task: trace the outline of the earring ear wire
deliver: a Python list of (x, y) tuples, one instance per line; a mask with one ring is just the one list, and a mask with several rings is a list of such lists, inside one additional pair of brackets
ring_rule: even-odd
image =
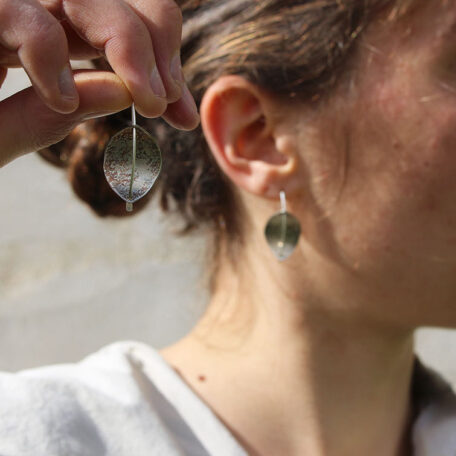
[(268, 221), (265, 228), (265, 236), (268, 244), (276, 258), (280, 261), (287, 259), (293, 252), (299, 240), (301, 229), (300, 223), (297, 218), (287, 211), (285, 190), (280, 190), (280, 199), (281, 207), (280, 211), (273, 215)]
[(286, 200), (286, 196), (284, 191), (282, 190), (281, 189), (279, 196), (280, 196), (281, 208), (281, 213), (285, 213), (287, 211)]

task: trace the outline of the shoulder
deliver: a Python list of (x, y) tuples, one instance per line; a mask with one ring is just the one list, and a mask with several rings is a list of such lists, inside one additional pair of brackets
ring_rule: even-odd
[(33, 455), (93, 455), (106, 454), (107, 441), (106, 435), (124, 427), (125, 417), (131, 415), (142, 416), (146, 421), (151, 419), (150, 409), (146, 409), (135, 376), (135, 367), (129, 356), (131, 349), (136, 346), (136, 342), (125, 341), (108, 345), (77, 363), (48, 366), (12, 373), (0, 372), (0, 452), (1, 456)]
[[(128, 341), (123, 341), (111, 344), (102, 348), (96, 352), (75, 363), (50, 365), (21, 371), (14, 373), (0, 372), (0, 396), (9, 403), (13, 402), (17, 403), (24, 402), (31, 406), (30, 399), (36, 399), (37, 393), (42, 397), (46, 398), (48, 394), (55, 396), (60, 393), (63, 400), (71, 401), (84, 398), (78, 391), (96, 391), (102, 393), (104, 397), (122, 397), (126, 398), (132, 392), (127, 388), (122, 388), (130, 383), (134, 368), (129, 355), (136, 343)], [(38, 401), (37, 406), (40, 410), (39, 403), (43, 401)]]

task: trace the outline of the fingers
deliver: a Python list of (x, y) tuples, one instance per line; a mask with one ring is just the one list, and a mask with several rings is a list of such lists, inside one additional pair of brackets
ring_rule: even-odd
[(68, 45), (64, 30), (56, 19), (42, 6), (36, 0), (0, 0), (0, 43), (9, 51), (16, 52), (21, 63), (31, 80), (40, 97), (49, 107), (59, 112), (66, 113), (74, 111), (78, 107), (79, 98), (74, 86), (74, 82), (69, 64)]
[(181, 96), (184, 83), (184, 79), (181, 66), (180, 53), (182, 29), (182, 14), (180, 9), (174, 1), (168, 0), (140, 1), (142, 0), (127, 0), (130, 6), (141, 19), (147, 28), (152, 40), (154, 54), (156, 63), (167, 93), (168, 104), (177, 101)]
[(62, 139), (79, 123), (90, 118), (102, 116), (123, 110), (130, 106), (132, 101), (130, 93), (120, 79), (112, 73), (95, 71), (83, 71), (75, 74), (75, 79), (80, 98), (79, 108), (71, 114), (64, 114), (58, 113), (48, 108), (36, 94), (32, 88), (27, 89), (5, 100), (0, 103), (0, 167), (20, 156), (56, 143)]
[(130, 7), (122, 0), (72, 0), (64, 3), (65, 13), (72, 25), (91, 45), (104, 51), (111, 66), (128, 88), (140, 113), (149, 117), (155, 117), (161, 115), (165, 110), (167, 105), (166, 92), (157, 67), (155, 61), (151, 37), (144, 23)]
[(173, 127), (183, 130), (192, 130), (198, 126), (200, 120), (194, 100), (187, 86), (184, 86), (182, 97), (176, 102), (169, 105), (166, 111), (162, 116), (166, 121), (169, 124)]
[[(200, 120), (192, 97), (183, 79), (179, 55), (182, 20), (180, 11), (173, 0), (40, 0), (44, 5), (37, 0), (0, 0), (0, 55), (17, 55), (28, 74), (38, 95), (31, 90), (26, 90), (0, 103), (0, 156), (0, 166), (15, 157), (59, 141), (85, 116), (102, 115), (123, 109), (129, 105), (132, 97), (139, 112), (147, 117), (163, 116), (171, 125), (184, 130), (194, 129)], [(68, 41), (81, 40), (88, 44), (79, 48), (82, 55), (104, 51), (116, 75), (101, 77), (99, 73), (88, 76), (77, 74), (77, 84), (83, 91), (78, 96), (68, 59)], [(6, 73), (0, 60), (0, 86)], [(50, 8), (63, 22), (56, 19), (44, 6)], [(111, 96), (114, 104), (108, 103)]]
[(180, 66), (179, 51), (181, 38), (182, 18), (180, 11), (173, 0), (67, 0), (63, 4), (66, 17), (76, 31), (94, 47), (104, 51), (111, 66), (128, 88), (140, 113), (147, 117), (157, 117), (164, 113), (169, 103), (175, 102), (182, 95), (183, 77)]

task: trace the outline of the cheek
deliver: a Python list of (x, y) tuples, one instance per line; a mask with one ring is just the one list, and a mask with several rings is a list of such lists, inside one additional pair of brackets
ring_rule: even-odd
[(376, 120), (368, 128), (371, 137), (379, 143), (375, 151), (379, 170), (384, 172), (386, 177), (390, 173), (389, 184), (405, 197), (412, 197), (416, 200), (434, 198), (436, 193), (442, 197), (449, 194), (453, 199), (456, 187), (456, 98), (453, 94), (434, 91), (425, 80), (421, 81), (403, 69), (400, 78), (393, 78), (394, 83), (377, 86), (372, 98), (371, 117)]
[(351, 250), (352, 256), (368, 262), (370, 258), (377, 262), (383, 256), (386, 263), (390, 255), (400, 254), (409, 259), (417, 252), (455, 257), (456, 253), (454, 242), (456, 230), (456, 102), (424, 103), (420, 102), (417, 94), (410, 93), (410, 89), (402, 87), (382, 86), (371, 97), (368, 105), (361, 106), (365, 121), (354, 129), (353, 144), (346, 188), (342, 199), (339, 213), (343, 219), (340, 235), (341, 244)]
[(441, 108), (426, 110), (420, 120), (415, 131), (410, 131), (409, 137), (402, 138), (401, 145), (402, 168), (397, 177), (399, 191), (403, 191), (405, 195), (413, 195), (419, 204), (420, 200), (422, 210), (431, 209), (435, 211), (441, 208), (450, 216), (456, 208), (456, 110), (452, 106), (449, 110)]

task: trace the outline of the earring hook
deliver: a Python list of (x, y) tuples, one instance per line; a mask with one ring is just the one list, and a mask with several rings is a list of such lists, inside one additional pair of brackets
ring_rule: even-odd
[(287, 210), (286, 204), (286, 200), (285, 191), (281, 190), (280, 193), (281, 210), (280, 211), (281, 213), (285, 213)]

